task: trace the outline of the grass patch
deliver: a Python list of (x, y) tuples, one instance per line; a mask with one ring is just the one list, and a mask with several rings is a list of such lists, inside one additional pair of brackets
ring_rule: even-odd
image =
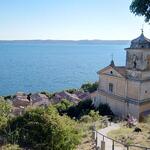
[(132, 133), (133, 129), (124, 127), (119, 128), (121, 129), (114, 130), (109, 132), (108, 135), (109, 137), (117, 139), (115, 138), (119, 137), (123, 135)]
[(126, 128), (128, 127), (123, 126), (119, 129), (111, 131), (107, 134), (110, 137), (125, 144), (139, 145), (140, 146), (150, 147), (150, 125), (147, 123), (140, 123), (136, 126), (138, 127), (143, 131), (138, 133), (137, 132), (133, 132), (135, 127), (131, 128)]
[(101, 128), (102, 126), (101, 120), (93, 121), (88, 121), (88, 122), (84, 120), (83, 121), (79, 121), (78, 126), (79, 130), (83, 131), (82, 132), (82, 139), (81, 143), (77, 148), (76, 150), (93, 150), (95, 149), (94, 144), (94, 140), (92, 136), (93, 126), (94, 124), (97, 130)]

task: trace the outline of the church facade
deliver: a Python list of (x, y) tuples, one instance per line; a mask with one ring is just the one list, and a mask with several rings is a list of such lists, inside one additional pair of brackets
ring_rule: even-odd
[(110, 107), (114, 114), (123, 118), (124, 118), (129, 114), (133, 116), (139, 120), (139, 118), (148, 114), (150, 114), (150, 40), (146, 38), (143, 33), (137, 38), (131, 41), (131, 43), (130, 47), (125, 49), (126, 51), (126, 66), (117, 66), (115, 65), (113, 60), (112, 60), (110, 65), (106, 67), (99, 71), (98, 70), (99, 80), (99, 85), (96, 98), (94, 102), (95, 106), (97, 106), (101, 103), (107, 103)]

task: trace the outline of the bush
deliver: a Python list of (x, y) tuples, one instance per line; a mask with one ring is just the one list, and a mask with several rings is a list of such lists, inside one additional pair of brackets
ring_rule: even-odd
[(4, 99), (3, 97), (0, 97), (0, 127), (7, 122), (8, 119), (11, 111), (11, 104), (5, 100)]
[(11, 100), (12, 96), (10, 95), (6, 96), (5, 95), (4, 100)]
[(67, 111), (66, 110), (67, 115), (71, 117), (72, 118), (76, 117), (74, 118), (79, 119), (83, 116), (86, 115), (89, 115), (87, 114), (91, 111), (90, 110), (94, 109), (93, 105), (92, 104), (92, 100), (89, 99), (89, 100), (80, 101), (78, 104), (79, 105), (69, 107)]
[(56, 94), (52, 93), (50, 93), (46, 91), (44, 91), (40, 93), (46, 95), (49, 99), (54, 98), (52, 97)]
[(3, 148), (0, 149), (5, 150), (23, 150), (17, 145), (8, 144), (1, 147)]
[(84, 92), (90, 92), (91, 93), (97, 90), (98, 87), (98, 83), (96, 82), (94, 83), (87, 83), (82, 85), (81, 88), (81, 90), (82, 88)]
[(61, 115), (64, 113), (66, 113), (66, 110), (73, 105), (73, 103), (65, 99), (64, 98), (61, 102), (56, 104), (55, 106), (58, 111)]
[(78, 90), (76, 89), (72, 88), (74, 89), (70, 89), (66, 90), (68, 93), (73, 94)]
[(100, 116), (98, 111), (91, 110), (89, 113), (89, 115), (92, 119), (93, 122), (94, 120), (94, 122), (98, 120), (102, 119), (102, 116)]
[(0, 131), (2, 137), (5, 137), (6, 141), (11, 144), (15, 143), (24, 148), (31, 149), (39, 150), (43, 149), (56, 150), (66, 150), (73, 149), (79, 144), (80, 138), (80, 132), (76, 129), (77, 125), (75, 121), (66, 116), (61, 116), (58, 114), (56, 109), (52, 106), (51, 106), (46, 109), (40, 108), (39, 108), (28, 111), (23, 115), (12, 119), (8, 122), (5, 128)]
[(80, 118), (80, 122), (86, 122), (84, 123), (93, 122), (103, 119), (102, 118), (99, 114), (99, 112), (94, 112), (96, 111), (92, 110), (87, 114), (89, 115), (85, 115)]
[(83, 122), (87, 123), (92, 122), (92, 117), (89, 116), (89, 115), (85, 115), (81, 117), (80, 122)]
[(114, 115), (108, 104), (100, 104), (98, 108), (96, 109), (98, 110), (100, 115), (104, 116), (108, 116), (113, 117)]

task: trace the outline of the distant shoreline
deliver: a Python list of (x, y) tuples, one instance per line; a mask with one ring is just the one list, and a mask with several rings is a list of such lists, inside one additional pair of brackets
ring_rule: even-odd
[(21, 44), (19, 43), (24, 44), (43, 44), (41, 43), (46, 44), (77, 44), (81, 45), (86, 44), (94, 45), (101, 44), (126, 44), (130, 42), (130, 40), (40, 40), (36, 39), (38, 40), (0, 40), (0, 44), (6, 43), (7, 44), (11, 44), (16, 43)]

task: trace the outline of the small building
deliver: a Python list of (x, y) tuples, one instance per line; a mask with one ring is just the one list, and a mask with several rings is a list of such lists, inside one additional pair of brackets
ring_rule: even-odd
[(77, 91), (76, 90), (74, 94), (81, 100), (86, 100), (91, 98), (90, 93), (89, 92), (85, 92), (78, 90)]
[(14, 107), (26, 107), (30, 105), (30, 102), (28, 98), (27, 94), (26, 94), (22, 92), (17, 92), (16, 94), (12, 99), (12, 103)]
[(66, 91), (61, 91), (63, 92), (56, 93), (54, 97), (51, 99), (52, 103), (58, 103), (62, 101), (63, 99), (67, 99), (67, 100), (76, 104), (81, 100), (81, 98), (80, 100), (76, 94), (70, 94), (70, 93)]
[(30, 98), (30, 102), (31, 100), (32, 105), (37, 106), (48, 106), (50, 103), (50, 101), (48, 97), (44, 94), (38, 93), (34, 93), (36, 94), (31, 94)]
[(144, 115), (149, 114), (150, 114), (150, 40), (145, 37), (142, 30), (142, 34), (137, 38), (131, 41), (131, 43), (130, 47), (125, 49), (126, 53), (126, 65), (124, 66), (116, 66), (113, 60), (112, 60), (110, 65), (106, 67), (99, 71), (98, 70), (99, 80), (99, 85), (96, 99), (94, 103), (96, 107), (101, 103), (107, 103), (115, 114), (123, 118), (127, 116), (129, 114), (133, 116), (138, 119)]

